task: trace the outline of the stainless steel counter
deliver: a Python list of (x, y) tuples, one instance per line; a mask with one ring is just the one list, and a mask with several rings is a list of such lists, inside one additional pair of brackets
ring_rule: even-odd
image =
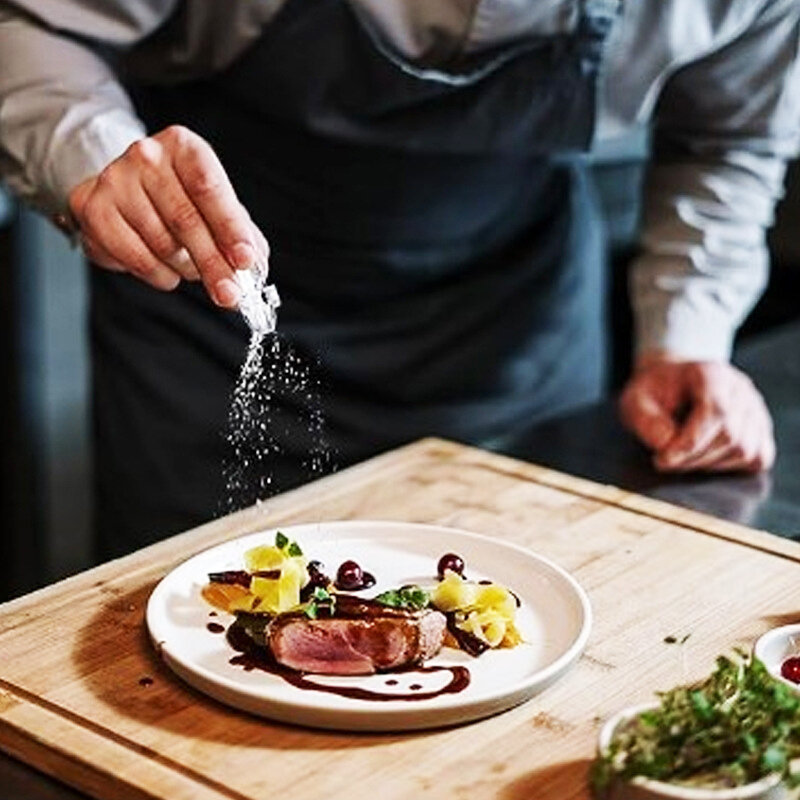
[(705, 475), (669, 476), (658, 473), (651, 467), (647, 452), (625, 432), (619, 422), (614, 402), (609, 401), (534, 427), (526, 434), (521, 445), (503, 451), (511, 455), (599, 482), (611, 484), (794, 539), (800, 539), (800, 321), (752, 338), (736, 353), (736, 363), (750, 375), (763, 392), (774, 418), (778, 451), (777, 465), (769, 475)]

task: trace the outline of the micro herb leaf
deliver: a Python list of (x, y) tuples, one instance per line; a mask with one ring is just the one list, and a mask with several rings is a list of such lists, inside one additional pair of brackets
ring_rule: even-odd
[(329, 615), (334, 616), (336, 597), (325, 589), (321, 587), (316, 587), (309, 601), (304, 608), (304, 612), (309, 618), (316, 619), (322, 609), (326, 609)]
[(714, 672), (698, 685), (678, 687), (659, 694), (660, 706), (618, 727), (607, 753), (595, 761), (590, 775), (595, 797), (606, 797), (612, 782), (640, 776), (678, 784), (709, 787), (739, 786), (756, 781), (772, 773), (779, 773), (790, 785), (798, 782), (798, 776), (790, 773), (790, 762), (800, 757), (800, 696), (773, 678), (761, 662), (738, 650), (733, 658), (719, 657)]
[(289, 542), (288, 538), (282, 532), (278, 531), (275, 537), (275, 546), (279, 549), (284, 549)]
[(288, 546), (288, 555), (292, 557), (299, 557), (303, 555), (302, 549), (300, 547), (296, 542), (292, 541)]
[(382, 593), (375, 598), (376, 602), (391, 607), (410, 610), (420, 610), (428, 606), (430, 599), (429, 594), (418, 586), (414, 585), (410, 585), (395, 589), (388, 590)]

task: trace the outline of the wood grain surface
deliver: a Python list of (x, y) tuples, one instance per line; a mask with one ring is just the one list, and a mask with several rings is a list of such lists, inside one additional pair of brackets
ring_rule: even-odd
[[(653, 690), (707, 675), (717, 654), (748, 646), (769, 627), (800, 620), (800, 544), (506, 458), (438, 440), (425, 440), (168, 540), (0, 607), (0, 748), (95, 797), (104, 799), (237, 800), (284, 796), (296, 800), (455, 798), (517, 800), (589, 798), (586, 775), (601, 720), (623, 706), (651, 698)], [(281, 524), (360, 518), (447, 524), (522, 544), (569, 569), (589, 592), (596, 618), (586, 654), (567, 676), (523, 706), (484, 721), (446, 730), (409, 734), (352, 735), (312, 731), (271, 723), (227, 708), (187, 688), (162, 665), (147, 640), (142, 617), (149, 593), (163, 574), (195, 552), (229, 538)], [(684, 645), (666, 644), (664, 638), (689, 636)]]

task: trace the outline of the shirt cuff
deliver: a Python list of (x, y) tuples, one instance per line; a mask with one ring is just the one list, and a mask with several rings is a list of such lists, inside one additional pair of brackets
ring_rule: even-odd
[(72, 189), (85, 180), (99, 173), (110, 163), (123, 154), (132, 143), (147, 135), (143, 124), (134, 116), (122, 109), (113, 109), (94, 116), (58, 142), (58, 146), (52, 149), (46, 173), (46, 185), (39, 204), (49, 216), (67, 216), (69, 212), (68, 197)]
[(694, 304), (691, 296), (671, 300), (662, 307), (653, 306), (637, 309), (635, 315), (636, 357), (653, 352), (666, 353), (675, 358), (690, 361), (728, 361), (731, 356), (736, 326), (727, 314)]

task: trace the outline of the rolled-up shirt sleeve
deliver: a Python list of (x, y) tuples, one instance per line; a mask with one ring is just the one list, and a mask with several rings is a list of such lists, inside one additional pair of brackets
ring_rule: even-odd
[(693, 360), (728, 359), (736, 329), (761, 295), (769, 274), (765, 232), (772, 221), (775, 202), (781, 196), (786, 160), (796, 154), (800, 137), (800, 12), (796, 0), (768, 0), (745, 32), (719, 50), (677, 70), (664, 85), (655, 115), (653, 157), (646, 182), (641, 253), (633, 264), (630, 278), (637, 337), (637, 352), (662, 351)]
[[(0, 0), (0, 175), (15, 193), (45, 213), (58, 215), (66, 210), (68, 193), (75, 185), (101, 170), (144, 134), (144, 127), (136, 115), (129, 99), (110, 66), (89, 47), (72, 38), (71, 33), (16, 5)], [(89, 37), (93, 33), (92, 24), (96, 22), (98, 34), (105, 36), (107, 44), (127, 45), (144, 33), (142, 21), (121, 15), (117, 20), (109, 9), (116, 4), (108, 3), (103, 19), (94, 20), (91, 14), (79, 13), (79, 3), (68, 0), (37, 0), (36, 8), (54, 12), (53, 23), (79, 22), (84, 28), (73, 32)]]

